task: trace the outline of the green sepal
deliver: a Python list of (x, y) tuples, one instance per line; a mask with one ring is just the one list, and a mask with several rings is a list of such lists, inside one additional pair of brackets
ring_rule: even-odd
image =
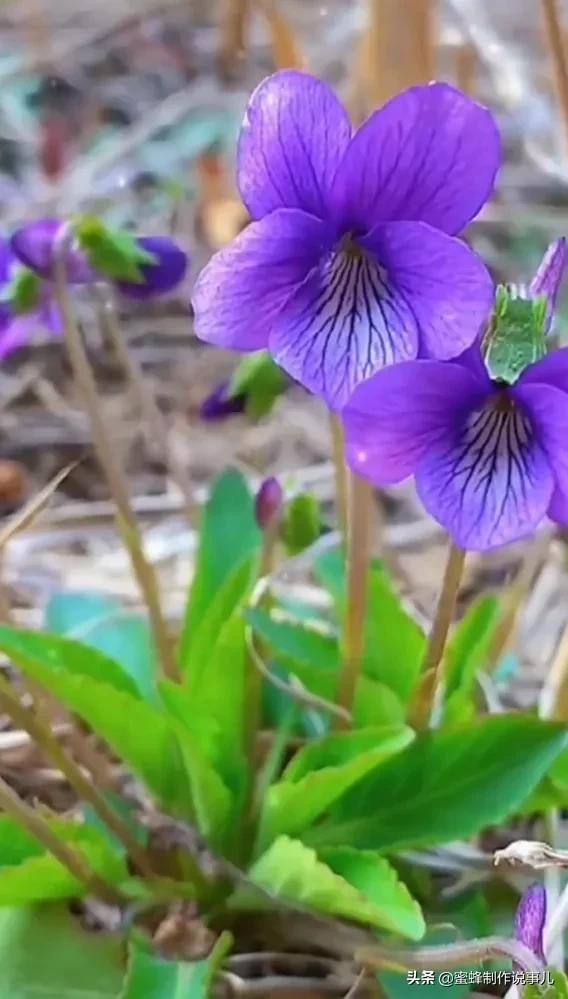
[(483, 352), (486, 365), (490, 376), (494, 380), (514, 384), (525, 369), (546, 355), (547, 351), (546, 338), (546, 323), (548, 304), (546, 297), (526, 298), (516, 296), (509, 286), (499, 286), (496, 295), (496, 301), (490, 325), (483, 343)]
[(34, 311), (40, 303), (41, 297), (41, 278), (31, 270), (25, 267), (19, 267), (7, 287), (3, 301), (10, 306), (13, 313), (17, 315), (24, 315)]
[(238, 365), (230, 381), (227, 395), (229, 399), (242, 395), (246, 396), (246, 412), (249, 417), (257, 419), (269, 413), (278, 397), (283, 394), (289, 384), (289, 378), (265, 350), (246, 356)]
[(145, 278), (141, 269), (142, 265), (155, 263), (157, 259), (155, 254), (151, 253), (143, 248), (136, 237), (126, 231), (109, 227), (95, 216), (84, 216), (75, 223), (75, 232), (80, 248), (84, 251), (91, 266), (102, 274), (114, 280), (125, 281), (136, 284), (144, 284)]

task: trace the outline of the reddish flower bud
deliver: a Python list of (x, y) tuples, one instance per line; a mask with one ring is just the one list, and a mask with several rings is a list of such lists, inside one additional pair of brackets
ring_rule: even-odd
[(62, 175), (69, 159), (69, 132), (67, 124), (61, 118), (52, 118), (45, 121), (41, 127), (39, 150), (39, 159), (42, 170), (47, 179), (54, 182)]
[(281, 485), (275, 477), (269, 477), (263, 481), (256, 495), (255, 508), (256, 518), (257, 522), (261, 529), (265, 530), (272, 526), (280, 516), (283, 506), (284, 495)]

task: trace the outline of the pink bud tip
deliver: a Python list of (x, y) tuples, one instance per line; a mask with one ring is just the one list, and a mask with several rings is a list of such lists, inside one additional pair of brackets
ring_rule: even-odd
[(259, 526), (264, 530), (271, 526), (280, 515), (282, 508), (284, 495), (281, 485), (275, 477), (269, 477), (263, 481), (256, 495), (255, 507), (256, 519)]

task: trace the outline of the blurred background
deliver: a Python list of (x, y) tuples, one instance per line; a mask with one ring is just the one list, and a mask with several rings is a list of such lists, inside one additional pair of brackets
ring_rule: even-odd
[[(503, 135), (505, 160), (496, 196), (467, 235), (499, 278), (528, 278), (548, 243), (568, 229), (568, 3), (557, 0), (155, 0), (2, 0), (0, 7), (0, 219), (4, 236), (23, 220), (88, 210), (143, 234), (171, 233), (191, 252), (192, 266), (187, 282), (172, 299), (149, 306), (127, 305), (121, 315), (123, 334), (165, 418), (172, 450), (186, 470), (198, 501), (210, 479), (228, 464), (238, 465), (252, 477), (279, 473), (290, 489), (310, 489), (330, 510), (333, 490), (328, 423), (318, 404), (293, 385), (260, 420), (240, 412), (221, 422), (207, 418), (206, 398), (235, 371), (236, 358), (204, 346), (192, 337), (189, 301), (193, 279), (210, 254), (231, 240), (248, 221), (234, 185), (235, 142), (247, 96), (260, 79), (278, 67), (303, 66), (333, 83), (357, 121), (405, 86), (438, 78), (453, 83), (495, 110)], [(4, 550), (4, 573), (19, 620), (36, 624), (50, 595), (63, 587), (108, 589), (135, 604), (136, 594), (127, 559), (114, 532), (112, 510), (90, 448), (89, 428), (74, 390), (61, 344), (38, 329), (35, 343), (11, 356), (0, 368), (0, 513), (8, 514), (70, 461), (79, 460), (41, 519)], [(86, 311), (83, 324), (100, 391), (129, 474), (134, 504), (143, 520), (149, 552), (168, 586), (168, 612), (174, 620), (181, 611), (196, 538), (182, 517), (183, 502), (104, 335)], [(402, 488), (386, 495), (387, 536), (418, 603), (437, 573), (437, 529), (421, 512), (410, 489)], [(485, 562), (489, 582), (499, 582), (518, 554)]]

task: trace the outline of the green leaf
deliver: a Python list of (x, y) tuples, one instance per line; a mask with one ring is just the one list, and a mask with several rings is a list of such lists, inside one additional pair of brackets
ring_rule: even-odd
[(530, 716), (501, 715), (454, 728), (420, 734), (410, 746), (380, 766), (343, 797), (334, 810), (333, 817), (305, 833), (306, 842), (318, 846), (347, 844), (362, 849), (394, 850), (469, 837), (489, 825), (501, 822), (521, 806), (568, 741), (566, 726), (544, 722)]
[(221, 629), (225, 622), (243, 605), (249, 594), (257, 574), (257, 556), (252, 556), (240, 563), (224, 581), (204, 612), (200, 621), (195, 627), (186, 646), (188, 657), (186, 664), (186, 686), (191, 697), (197, 696), (197, 692), (202, 685), (208, 683), (211, 657)]
[(157, 658), (151, 630), (146, 618), (128, 611), (119, 601), (97, 593), (79, 592), (64, 592), (51, 597), (46, 610), (46, 625), (52, 632), (74, 638), (107, 655), (122, 666), (125, 671), (132, 679), (141, 695), (157, 704), (156, 686)]
[(242, 359), (234, 372), (230, 382), (228, 393), (229, 398), (242, 395), (246, 395), (246, 411), (251, 418), (257, 419), (267, 414), (271, 409), (275, 401), (285, 391), (289, 384), (289, 378), (275, 362), (267, 351), (260, 351), (246, 356)]
[[(54, 857), (39, 846), (35, 853), (10, 866), (0, 867), (0, 907), (81, 897), (86, 893), (85, 885), (79, 881)], [(109, 843), (108, 839), (96, 829), (71, 823), (56, 818), (48, 823), (61, 839), (73, 845), (85, 857), (92, 869), (106, 880), (114, 884), (120, 883), (128, 874), (124, 859)]]
[(217, 594), (245, 563), (249, 564), (253, 557), (259, 558), (262, 541), (262, 534), (255, 520), (253, 497), (243, 476), (238, 471), (228, 470), (216, 480), (204, 512), (196, 570), (187, 605), (179, 653), (180, 662), (184, 670), (193, 665), (192, 658), (194, 635)]
[[(425, 648), (425, 637), (420, 627), (405, 609), (401, 600), (394, 590), (390, 579), (384, 567), (376, 561), (372, 567), (369, 578), (368, 601), (365, 629), (365, 645), (362, 669), (366, 675), (390, 688), (404, 704), (409, 704), (418, 681)], [(346, 589), (345, 560), (341, 551), (337, 549), (320, 556), (316, 562), (315, 571), (316, 575), (332, 594), (341, 616), (345, 613)]]
[(396, 725), (401, 724), (405, 721), (406, 710), (405, 706), (397, 695), (388, 687), (363, 674), (357, 680), (353, 711), (354, 726), (360, 728), (382, 725)]
[(545, 982), (543, 985), (534, 983), (526, 985), (522, 991), (523, 999), (568, 999), (568, 976), (563, 972), (556, 969), (550, 969), (547, 974), (550, 976), (551, 984)]
[(375, 852), (355, 850), (349, 847), (333, 847), (323, 851), (319, 856), (330, 868), (363, 894), (377, 909), (377, 925), (391, 932), (398, 933), (412, 940), (418, 940), (423, 937), (426, 927), (421, 907), (401, 881), (393, 867)]
[(357, 782), (391, 755), (401, 751), (412, 740), (414, 733), (408, 727), (388, 727), (335, 734), (309, 744), (298, 752), (284, 772), (283, 779), (269, 788), (266, 795), (261, 820), (261, 842), (263, 847), (279, 834), (297, 835), (311, 825)]
[(484, 596), (473, 603), (466, 614), (456, 627), (448, 644), (446, 654), (447, 695), (450, 696), (458, 690), (469, 693), (474, 683), (477, 672), (483, 668), (496, 627), (500, 620), (501, 611), (499, 602), (495, 596)]
[[(188, 814), (188, 786), (178, 738), (167, 718), (151, 706), (138, 698), (131, 681), (118, 666), (95, 651), (68, 640), (0, 626), (0, 648), (23, 672), (41, 684), (92, 727), (150, 788), (164, 805), (178, 813)], [(95, 679), (98, 666), (102, 666), (99, 679)], [(108, 680), (109, 676), (118, 684), (112, 687)]]
[(92, 267), (104, 275), (116, 280), (134, 283), (144, 283), (144, 276), (141, 265), (156, 263), (156, 256), (142, 247), (137, 239), (127, 231), (110, 228), (99, 219), (93, 216), (85, 216), (76, 223), (75, 230), (79, 245), (85, 252)]
[[(381, 879), (385, 896), (389, 894), (392, 902), (398, 895), (399, 906), (405, 889), (401, 884), (397, 892), (394, 881), (395, 875), (377, 859), (377, 868), (371, 877), (370, 870), (370, 854), (363, 858), (359, 867), (344, 854), (334, 858), (338, 866), (344, 865), (356, 882), (368, 881), (367, 887), (363, 890), (358, 883), (351, 883), (316, 856), (315, 851), (298, 841), (282, 834), (254, 864), (248, 874), (252, 881), (274, 895), (330, 915), (345, 918), (371, 926), (392, 928), (393, 916), (388, 916), (382, 903), (377, 904), (375, 898), (379, 896)], [(261, 900), (252, 888), (241, 887), (229, 901), (230, 909), (270, 909), (270, 900)], [(418, 910), (411, 916), (407, 913), (406, 922), (414, 931), (420, 928)], [(402, 923), (405, 919), (395, 914), (394, 921)], [(408, 896), (409, 911), (413, 900)]]
[(58, 904), (47, 905), (0, 910), (0, 994), (8, 999), (117, 999), (123, 979), (123, 965), (122, 942), (119, 936), (84, 931), (65, 906)]
[(72, 675), (89, 678), (109, 684), (117, 690), (136, 696), (137, 691), (134, 683), (118, 663), (94, 649), (77, 641), (43, 632), (42, 633), (9, 627), (0, 626), (0, 642), (6, 642), (5, 653), (16, 661), (18, 657), (44, 664), (53, 670), (61, 670)]
[(225, 932), (218, 938), (213, 949), (207, 958), (191, 962), (177, 962), (164, 960), (153, 953), (139, 940), (131, 942), (129, 953), (129, 964), (126, 978), (119, 999), (208, 999), (212, 996), (215, 978), (232, 946), (231, 933)]
[(317, 498), (309, 493), (302, 493), (290, 500), (286, 506), (281, 531), (282, 538), (290, 555), (297, 555), (312, 544), (320, 537), (322, 526), (320, 507)]
[(242, 800), (248, 779), (248, 764), (246, 750), (246, 713), (247, 655), (245, 637), (245, 625), (241, 613), (236, 613), (221, 626), (204, 668), (189, 689), (165, 681), (159, 687), (170, 712), (188, 729), (203, 754), (234, 795), (237, 807)]
[(40, 856), (44, 851), (40, 843), (23, 829), (11, 818), (3, 815), (0, 819), (0, 868), (14, 866), (32, 857)]
[(258, 608), (245, 610), (245, 617), (256, 633), (276, 652), (287, 660), (306, 665), (311, 668), (338, 672), (341, 660), (338, 641), (336, 637), (303, 623), (295, 622), (289, 619), (275, 616), (274, 610), (270, 613)]

